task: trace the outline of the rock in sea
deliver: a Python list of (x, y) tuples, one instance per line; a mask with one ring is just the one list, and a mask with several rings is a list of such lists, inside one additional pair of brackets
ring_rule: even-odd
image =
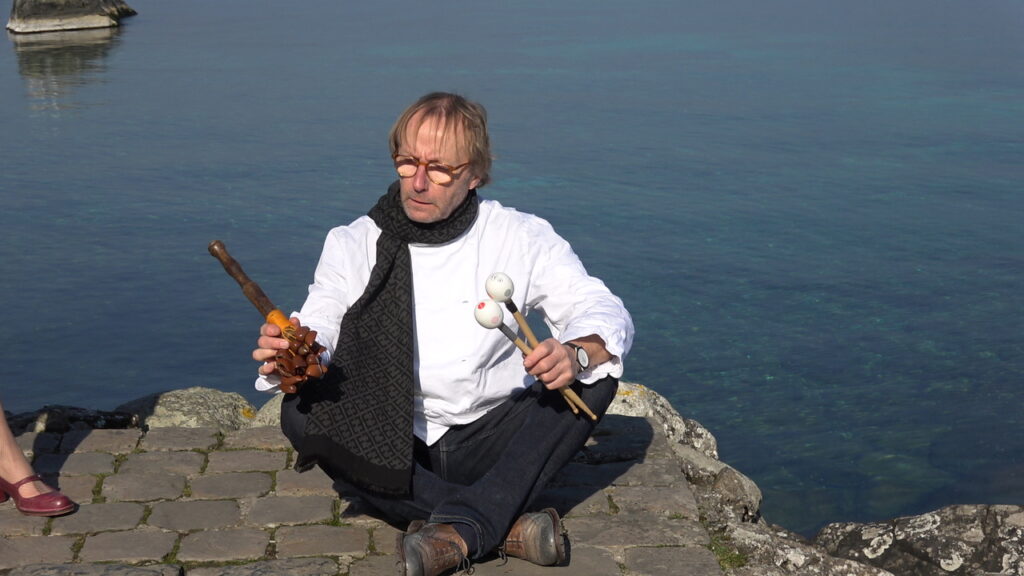
[(12, 8), (7, 29), (15, 33), (30, 33), (99, 28), (118, 26), (121, 18), (137, 13), (122, 0), (13, 0)]

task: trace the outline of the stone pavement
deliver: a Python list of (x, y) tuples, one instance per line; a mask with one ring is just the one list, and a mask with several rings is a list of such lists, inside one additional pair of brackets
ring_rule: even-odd
[[(328, 477), (318, 469), (300, 475), (291, 469), (295, 454), (276, 426), (221, 433), (211, 428), (171, 428), (71, 431), (62, 435), (26, 433), (17, 438), (36, 469), (82, 506), (75, 514), (53, 519), (22, 517), (10, 501), (0, 505), (0, 576), (116, 576), (397, 575), (395, 540), (401, 529), (376, 518), (357, 500), (339, 499)], [(535, 507), (555, 506), (564, 516), (570, 558), (566, 566), (543, 568), (515, 559), (491, 558), (475, 565), (475, 576), (504, 574), (586, 576), (692, 575), (713, 576), (722, 574), (699, 515), (694, 495), (660, 425), (648, 418), (608, 414), (585, 449), (563, 471)]]

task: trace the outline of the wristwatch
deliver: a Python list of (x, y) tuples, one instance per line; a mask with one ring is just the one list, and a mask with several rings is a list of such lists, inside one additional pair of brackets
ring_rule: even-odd
[(586, 372), (589, 367), (589, 356), (584, 348), (574, 343), (569, 342), (565, 344), (574, 349), (576, 362), (578, 367), (578, 372), (576, 373)]

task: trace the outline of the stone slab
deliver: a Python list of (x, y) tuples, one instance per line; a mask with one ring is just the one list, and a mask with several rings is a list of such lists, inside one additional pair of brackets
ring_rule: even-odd
[(278, 426), (262, 426), (251, 428), (245, 428), (225, 434), (223, 446), (230, 449), (287, 450), (291, 449), (291, 443)]
[(233, 450), (231, 451), (219, 451), (210, 454), (205, 472), (209, 474), (232, 472), (267, 471), (283, 470), (287, 464), (288, 454), (280, 451), (274, 452), (255, 450)]
[(8, 573), (8, 576), (183, 576), (184, 572), (180, 567), (173, 565), (134, 566), (121, 564), (39, 564), (17, 568)]
[(397, 557), (393, 555), (385, 556), (370, 556), (360, 559), (354, 559), (348, 567), (348, 576), (379, 576), (401, 574), (398, 570)]
[(628, 514), (649, 513), (664, 517), (681, 518), (687, 518), (693, 520), (699, 520), (699, 511), (696, 501), (688, 484), (683, 483), (671, 487), (649, 486), (617, 486), (609, 489), (611, 499), (618, 512)]
[(246, 523), (250, 525), (267, 526), (307, 524), (328, 522), (334, 519), (334, 498), (327, 496), (268, 496), (254, 501), (252, 507), (247, 514)]
[(142, 431), (138, 429), (99, 429), (97, 430), (75, 430), (67, 432), (63, 435), (60, 445), (60, 453), (66, 453), (101, 452), (115, 454), (126, 454), (132, 452), (136, 447), (142, 435)]
[[(193, 568), (188, 571), (188, 576), (336, 576), (344, 573), (344, 566), (339, 566), (339, 562), (333, 559), (322, 558), (282, 559), (259, 562), (237, 566), (208, 567)], [(385, 574), (385, 572), (379, 572), (375, 574)]]
[(549, 485), (553, 487), (570, 486), (586, 486), (598, 488), (603, 488), (611, 485), (631, 468), (639, 463), (636, 460), (626, 462), (618, 462), (596, 465), (571, 462), (564, 467), (555, 477)]
[(0, 538), (0, 569), (13, 568), (19, 566), (49, 562), (65, 563), (71, 561), (73, 557), (73, 547), (77, 539), (69, 536), (31, 536), (29, 537), (22, 537)]
[(269, 474), (261, 472), (241, 472), (206, 475), (195, 478), (191, 481), (191, 496), (196, 499), (222, 499), (252, 497), (260, 497), (266, 495), (272, 487), (272, 480)]
[(109, 500), (118, 501), (150, 501), (175, 499), (182, 496), (185, 486), (185, 477), (180, 475), (143, 472), (119, 474), (105, 478), (102, 489), (102, 495)]
[[(370, 538), (368, 530), (362, 527), (317, 525), (281, 527), (275, 533), (277, 553), (278, 558), (310, 556), (365, 556), (369, 551)], [(392, 539), (391, 546), (395, 546)]]
[(58, 476), (56, 477), (44, 476), (44, 480), (51, 486), (59, 490), (66, 496), (79, 504), (88, 504), (92, 502), (95, 491), (100, 481), (100, 477), (92, 475), (81, 475), (79, 476)]
[(678, 461), (656, 461), (640, 462), (630, 468), (613, 480), (613, 484), (617, 486), (673, 486), (686, 483), (686, 478), (681, 465)]
[(654, 548), (645, 547), (628, 549), (625, 553), (625, 565), (630, 576), (664, 576), (669, 574), (681, 576), (721, 576), (723, 573), (714, 554), (709, 549), (702, 547), (668, 547)]
[(188, 476), (199, 475), (206, 463), (207, 454), (191, 451), (161, 451), (130, 454), (122, 461), (118, 469), (118, 473), (135, 472), (139, 473), (146, 472), (160, 472)]
[(140, 522), (145, 512), (145, 508), (142, 504), (131, 502), (113, 502), (107, 503), (81, 505), (75, 514), (52, 519), (51, 534), (59, 535), (94, 533), (115, 530), (129, 530), (136, 527)]
[(226, 562), (250, 560), (258, 560), (263, 558), (270, 539), (269, 533), (258, 529), (227, 529), (202, 531), (189, 534), (182, 539), (177, 555), (177, 560), (185, 562)]
[(6, 503), (0, 504), (0, 536), (42, 536), (47, 522), (47, 518), (25, 516), (17, 510), (12, 499), (8, 499)]
[(84, 545), (79, 554), (79, 559), (84, 562), (105, 562), (116, 561), (133, 563), (150, 561), (156, 562), (161, 560), (172, 552), (179, 536), (175, 532), (151, 531), (105, 532), (86, 537)]
[(160, 502), (152, 505), (151, 513), (147, 519), (147, 524), (154, 527), (181, 532), (237, 526), (240, 522), (241, 514), (238, 502), (231, 500), (201, 500), (197, 501), (184, 501)]
[(39, 474), (50, 474), (66, 476), (75, 475), (88, 475), (109, 474), (114, 471), (114, 456), (110, 454), (93, 452), (88, 453), (68, 454), (42, 454), (37, 456), (33, 463), (33, 467)]
[(671, 520), (652, 517), (644, 514), (632, 515), (617, 514), (609, 517), (598, 516), (567, 518), (562, 521), (573, 542), (584, 542), (588, 545), (615, 550), (638, 546), (703, 546), (709, 544), (710, 540), (705, 529), (698, 522), (689, 520)]
[(145, 451), (166, 451), (209, 450), (214, 448), (220, 443), (219, 430), (212, 428), (153, 428), (148, 431), (140, 442), (139, 447)]
[(317, 466), (305, 472), (301, 473), (291, 470), (282, 470), (276, 473), (276, 492), (280, 495), (305, 495), (310, 494), (337, 495), (333, 480)]
[(397, 528), (389, 524), (382, 523), (377, 526), (366, 526), (371, 536), (371, 549), (377, 554), (396, 554), (396, 541), (397, 537), (400, 533), (404, 533), (406, 527)]
[(532, 509), (538, 510), (548, 507), (554, 507), (563, 517), (572, 516), (603, 514), (610, 514), (612, 510), (610, 505), (611, 501), (607, 491), (591, 487), (559, 487), (544, 490), (533, 504)]

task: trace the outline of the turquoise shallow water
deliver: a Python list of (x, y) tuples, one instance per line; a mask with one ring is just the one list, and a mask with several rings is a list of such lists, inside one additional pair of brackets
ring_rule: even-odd
[(249, 354), (259, 317), (205, 249), (219, 237), (283, 309), (300, 306), (326, 230), (363, 213), (391, 179), (384, 136), (396, 114), (419, 95), (433, 89), (457, 90), (483, 102), (490, 111), (496, 162), (491, 197), (546, 217), (576, 246), (588, 268), (624, 297), (639, 332), (626, 375), (659, 391), (718, 436), (722, 458), (752, 477), (764, 491), (767, 519), (808, 534), (828, 520), (875, 520), (958, 502), (1024, 503), (1024, 442), (1021, 438), (1024, 362), (1024, 199), (1024, 7), (1018, 2), (803, 2), (521, 2), (503, 9), (449, 1), (414, 11), (398, 1), (352, 5), (316, 1), (281, 9), (270, 2), (132, 1), (139, 14), (117, 31), (75, 35), (58, 42), (9, 36), (0, 49), (0, 294), (10, 317), (0, 339), (4, 368), (0, 397), (12, 412), (54, 403), (106, 408), (157, 390), (201, 384), (242, 393), (257, 403)]

